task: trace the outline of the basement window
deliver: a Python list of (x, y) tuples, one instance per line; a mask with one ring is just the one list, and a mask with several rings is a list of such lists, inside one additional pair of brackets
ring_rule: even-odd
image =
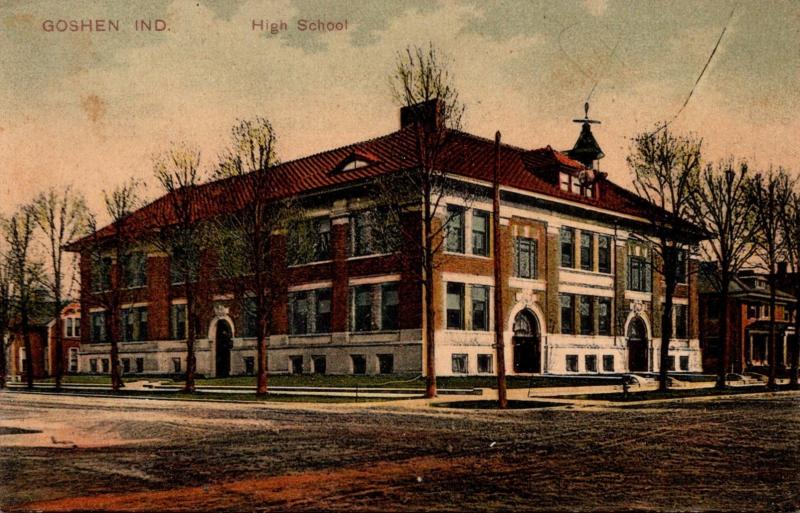
[(492, 354), (479, 354), (477, 357), (478, 373), (487, 373), (487, 374), (492, 372)]
[(466, 374), (468, 371), (468, 355), (464, 354), (452, 354), (452, 372), (455, 374)]
[(578, 372), (578, 355), (566, 355), (566, 372)]

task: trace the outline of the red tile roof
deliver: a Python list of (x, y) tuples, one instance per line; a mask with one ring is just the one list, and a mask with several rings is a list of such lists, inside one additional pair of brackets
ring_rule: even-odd
[[(365, 180), (380, 175), (413, 167), (415, 160), (415, 137), (412, 129), (402, 129), (387, 135), (282, 163), (274, 169), (276, 186), (273, 197), (285, 197)], [(654, 207), (634, 194), (607, 180), (604, 173), (597, 182), (597, 193), (594, 198), (587, 198), (560, 190), (557, 180), (550, 180), (547, 176), (558, 176), (553, 171), (562, 170), (574, 172), (585, 168), (581, 163), (550, 147), (528, 150), (508, 145), (501, 145), (500, 166), (500, 180), (503, 185), (625, 214), (644, 217)], [(441, 166), (454, 174), (478, 180), (491, 181), (494, 152), (494, 141), (462, 132), (450, 130), (441, 158)], [(198, 186), (199, 199), (195, 218), (200, 219), (239, 209), (249, 202), (245, 176), (209, 182)], [(163, 196), (133, 213), (125, 222), (132, 232), (146, 231), (175, 218), (168, 196)], [(370, 165), (346, 171), (337, 171), (346, 159), (352, 159), (354, 155), (370, 161)], [(78, 250), (82, 242), (100, 239), (113, 233), (112, 226), (106, 226), (96, 233), (71, 245), (69, 249)]]

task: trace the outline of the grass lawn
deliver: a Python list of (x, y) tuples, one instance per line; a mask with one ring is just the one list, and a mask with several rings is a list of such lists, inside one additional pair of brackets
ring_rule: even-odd
[[(110, 375), (65, 375), (62, 379), (63, 384), (106, 384), (110, 385), (111, 381)], [(55, 383), (55, 378), (48, 378), (44, 379), (39, 379), (35, 380), (35, 383)], [(123, 382), (133, 381), (135, 379), (129, 378), (124, 378)], [(22, 383), (26, 382), (23, 378)]]
[[(270, 386), (313, 387), (356, 387), (425, 388), (424, 378), (414, 374), (393, 374), (392, 375), (272, 375), (268, 377)], [(615, 385), (621, 383), (618, 376), (599, 377), (563, 376), (508, 376), (507, 381), (508, 388), (546, 387), (603, 385)], [(497, 388), (497, 379), (493, 376), (438, 377), (437, 384), (440, 389)], [(256, 380), (255, 376), (236, 376), (238, 377), (198, 379), (196, 384), (206, 386), (255, 386)]]
[[(291, 402), (328, 403), (347, 403), (381, 401), (398, 400), (404, 398), (372, 398), (338, 397), (310, 395), (296, 395), (270, 394), (266, 396), (258, 396), (254, 393), (201, 393), (189, 394), (181, 392), (166, 392), (150, 393), (139, 390), (121, 390), (117, 392), (107, 389), (81, 390), (79, 395), (94, 395), (106, 397), (120, 397), (152, 399), (150, 400), (169, 399), (207, 401), (236, 401), (259, 402)], [(63, 392), (63, 395), (73, 395), (69, 392)]]
[[(432, 406), (444, 408), (483, 409), (498, 409), (498, 402), (495, 400), (475, 400), (473, 401), (461, 401), (434, 403)], [(531, 409), (552, 407), (559, 406), (568, 406), (570, 404), (539, 401), (515, 400), (508, 400), (508, 409)]]
[(763, 393), (769, 390), (763, 385), (729, 388), (722, 390), (711, 388), (673, 389), (664, 392), (660, 392), (655, 390), (636, 392), (629, 392), (627, 396), (620, 392), (597, 394), (585, 394), (562, 396), (560, 397), (566, 399), (599, 400), (617, 402), (629, 402), (653, 400), (666, 399), (675, 399), (687, 397), (718, 396), (722, 396), (755, 393)]

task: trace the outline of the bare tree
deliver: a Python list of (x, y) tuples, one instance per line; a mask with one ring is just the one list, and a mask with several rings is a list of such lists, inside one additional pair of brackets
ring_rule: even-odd
[(187, 334), (186, 343), (187, 353), (184, 392), (191, 393), (195, 391), (196, 356), (195, 349), (197, 330), (199, 325), (197, 283), (202, 255), (206, 245), (207, 230), (204, 224), (199, 222), (199, 201), (198, 186), (200, 182), (200, 151), (186, 143), (178, 143), (154, 158), (154, 173), (166, 196), (165, 208), (158, 223), (160, 228), (155, 238), (155, 244), (170, 257), (171, 272), (181, 279), (186, 301)]
[(719, 294), (722, 308), (719, 327), (718, 370), (717, 386), (723, 389), (726, 385), (726, 376), (730, 369), (728, 345), (732, 334), (729, 318), (731, 311), (729, 303), (731, 282), (752, 256), (755, 250), (753, 239), (756, 226), (754, 219), (754, 206), (747, 198), (747, 164), (741, 163), (736, 172), (732, 158), (729, 162), (721, 162), (715, 166), (708, 164), (702, 172), (696, 188), (691, 194), (691, 214), (695, 223), (705, 228), (710, 238), (700, 247), (706, 258), (714, 263), (715, 269), (707, 276)]
[(786, 243), (786, 254), (792, 269), (793, 291), (796, 297), (794, 312), (795, 334), (790, 347), (790, 355), (791, 359), (790, 366), (790, 387), (796, 389), (798, 385), (798, 365), (800, 361), (800, 193), (794, 190), (782, 212), (783, 231)]
[(10, 340), (9, 331), (11, 320), (11, 295), (12, 285), (8, 255), (4, 252), (0, 252), (0, 387), (5, 389), (8, 369), (7, 351)]
[(88, 216), (88, 232), (92, 234), (87, 244), (83, 246), (81, 257), (90, 259), (91, 271), (90, 283), (92, 303), (102, 307), (106, 313), (105, 318), (104, 341), (110, 344), (110, 364), (112, 389), (117, 392), (123, 385), (119, 363), (119, 342), (121, 338), (121, 308), (124, 292), (124, 262), (133, 242), (130, 228), (127, 222), (128, 218), (141, 204), (140, 193), (141, 183), (132, 179), (110, 191), (103, 191), (106, 214), (110, 220), (109, 231), (101, 233), (98, 229), (96, 218), (92, 215)]
[(87, 209), (83, 197), (69, 186), (59, 193), (54, 187), (39, 195), (32, 204), (36, 222), (43, 234), (49, 259), (49, 268), (44, 284), (50, 293), (53, 304), (53, 317), (56, 323), (54, 347), (55, 351), (55, 385), (57, 390), (61, 389), (63, 373), (63, 335), (60, 323), (61, 308), (64, 295), (64, 246), (83, 234), (87, 226)]
[(785, 254), (786, 240), (782, 218), (782, 212), (790, 200), (794, 183), (785, 170), (771, 168), (765, 173), (757, 173), (748, 182), (748, 198), (753, 206), (756, 226), (755, 236), (756, 254), (762, 267), (768, 275), (770, 298), (770, 323), (768, 339), (769, 365), (768, 388), (775, 388), (777, 371), (776, 338), (776, 324), (777, 266)]
[(12, 300), (15, 312), (19, 322), (19, 330), (22, 337), (27, 361), (27, 365), (25, 370), (27, 387), (32, 390), (34, 384), (33, 355), (30, 333), (30, 322), (36, 296), (35, 285), (40, 277), (41, 265), (32, 258), (32, 247), (34, 231), (34, 216), (33, 209), (29, 206), (24, 206), (9, 219), (5, 227), (5, 237), (8, 248), (8, 260), (10, 279), (12, 286)]
[[(431, 44), (427, 47), (410, 47), (398, 54), (395, 69), (389, 80), (394, 98), (403, 108), (402, 114), (406, 130), (410, 130), (413, 138), (414, 161), (409, 162), (409, 169), (378, 180), (380, 202), (393, 222), (383, 226), (399, 227), (403, 237), (404, 253), (409, 261), (421, 267), (421, 283), (424, 290), (426, 366), (426, 397), (434, 397), (437, 391), (435, 357), (436, 310), (434, 303), (434, 271), (441, 261), (440, 254), (454, 215), (445, 215), (440, 224), (436, 221), (446, 209), (445, 201), (448, 196), (468, 197), (467, 189), (457, 188), (447, 175), (444, 163), (446, 149), (452, 142), (455, 130), (460, 129), (464, 108), (454, 87), (448, 59)], [(422, 232), (407, 223), (409, 213), (421, 206), (421, 212), (418, 219)]]
[(293, 210), (289, 200), (274, 200), (274, 193), (280, 185), (273, 170), (278, 163), (276, 155), (276, 136), (268, 119), (257, 117), (252, 120), (241, 120), (231, 130), (231, 146), (222, 157), (215, 178), (236, 178), (232, 186), (240, 192), (237, 197), (244, 199), (243, 204), (236, 205), (236, 211), (217, 220), (214, 227), (214, 237), (224, 239), (215, 245), (218, 249), (217, 259), (220, 277), (229, 279), (233, 286), (239, 288), (239, 295), (242, 299), (242, 311), (254, 317), (257, 343), (257, 395), (267, 394), (268, 368), (267, 340), (273, 331), (270, 312), (271, 306), (281, 299), (275, 296), (278, 289), (274, 286), (276, 275), (281, 267), (275, 260), (276, 252), (274, 234), (279, 230), (285, 228), (290, 220)]
[(693, 226), (688, 222), (691, 218), (691, 192), (696, 189), (701, 166), (701, 141), (693, 138), (673, 135), (667, 128), (653, 132), (642, 134), (634, 138), (632, 149), (627, 161), (634, 173), (634, 188), (638, 195), (656, 207), (652, 209), (648, 220), (655, 237), (654, 251), (656, 258), (652, 268), (664, 278), (664, 302), (661, 323), (661, 343), (659, 373), (659, 390), (666, 391), (668, 387), (668, 370), (669, 344), (672, 337), (673, 298), (677, 285), (680, 265), (688, 265), (688, 259), (680, 256), (686, 254), (693, 236), (686, 229)]

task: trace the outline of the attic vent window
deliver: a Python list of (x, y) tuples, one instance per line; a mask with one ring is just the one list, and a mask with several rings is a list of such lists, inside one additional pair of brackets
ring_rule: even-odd
[(362, 168), (368, 166), (370, 162), (360, 159), (356, 159), (351, 161), (344, 165), (341, 169), (343, 171), (348, 171), (357, 169)]
[(585, 180), (581, 180), (581, 176), (576, 176), (563, 171), (559, 173), (560, 190), (588, 198), (594, 198), (594, 186), (592, 182)]

